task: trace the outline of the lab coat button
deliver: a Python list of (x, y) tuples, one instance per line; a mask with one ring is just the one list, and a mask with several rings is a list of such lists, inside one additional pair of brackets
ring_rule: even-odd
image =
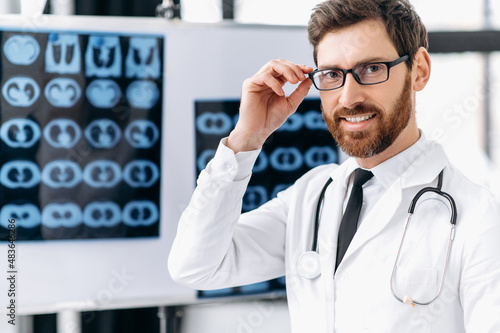
[(235, 168), (233, 164), (227, 162), (224, 164), (226, 171), (230, 172), (234, 170), (234, 168)]

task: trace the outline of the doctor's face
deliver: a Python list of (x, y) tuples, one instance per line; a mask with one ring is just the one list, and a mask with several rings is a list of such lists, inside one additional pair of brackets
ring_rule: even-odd
[[(410, 122), (415, 126), (411, 75), (403, 62), (389, 69), (389, 79), (385, 82), (374, 85), (360, 85), (349, 72), (346, 76), (344, 86), (338, 89), (320, 92), (323, 114), (327, 125), (334, 138), (344, 152), (349, 155), (360, 158), (367, 158), (378, 154), (384, 151), (395, 142), (398, 137), (407, 129)], [(318, 69), (329, 69), (333, 68), (348, 69), (364, 64), (374, 62), (388, 62), (396, 60), (400, 57), (390, 39), (383, 24), (379, 21), (372, 20), (361, 22), (348, 28), (326, 34), (318, 46)]]

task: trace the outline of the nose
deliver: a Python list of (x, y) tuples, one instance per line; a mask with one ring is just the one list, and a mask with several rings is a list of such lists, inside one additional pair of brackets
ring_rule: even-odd
[(341, 89), (341, 94), (339, 99), (339, 103), (346, 108), (350, 109), (358, 105), (363, 103), (365, 99), (364, 95), (362, 91), (362, 87), (355, 79), (352, 73), (348, 73), (345, 79), (344, 85)]

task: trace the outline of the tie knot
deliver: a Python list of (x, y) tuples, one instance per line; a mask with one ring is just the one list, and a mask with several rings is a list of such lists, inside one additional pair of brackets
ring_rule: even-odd
[(370, 171), (365, 170), (360, 168), (359, 168), (355, 170), (354, 177), (353, 185), (361, 187), (362, 186), (369, 180), (373, 177), (373, 173)]

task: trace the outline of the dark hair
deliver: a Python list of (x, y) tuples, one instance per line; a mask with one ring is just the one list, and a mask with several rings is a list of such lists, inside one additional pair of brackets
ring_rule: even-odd
[(399, 55), (399, 56), (408, 55), (408, 60), (406, 60), (407, 67), (411, 70), (413, 60), (416, 53), (420, 47), (428, 48), (428, 39), (426, 29), (420, 18), (413, 7), (408, 0), (327, 0), (317, 5), (314, 9), (308, 25), (308, 34), (310, 43), (314, 46), (313, 58), (317, 66), (317, 47), (322, 39), (328, 32), (337, 31), (368, 19), (380, 19), (385, 24), (388, 34), (392, 41)]

